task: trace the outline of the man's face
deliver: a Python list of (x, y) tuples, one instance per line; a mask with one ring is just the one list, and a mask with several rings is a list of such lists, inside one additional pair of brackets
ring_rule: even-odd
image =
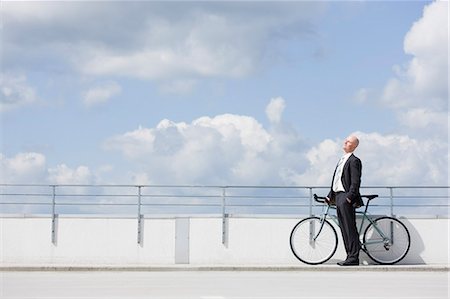
[(345, 139), (343, 147), (343, 150), (347, 153), (353, 152), (357, 146), (357, 143), (356, 138), (355, 138), (351, 136)]

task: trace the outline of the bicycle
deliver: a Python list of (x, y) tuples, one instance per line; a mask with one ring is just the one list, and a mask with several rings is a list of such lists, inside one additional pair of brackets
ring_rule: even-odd
[[(410, 245), (410, 235), (408, 230), (402, 222), (395, 218), (387, 216), (383, 216), (372, 220), (369, 213), (367, 211), (371, 201), (379, 195), (362, 195), (367, 201), (364, 212), (356, 210), (356, 213), (362, 215), (362, 220), (358, 232), (360, 236), (361, 248), (371, 259), (377, 263), (385, 265), (389, 265), (397, 263), (403, 259), (409, 251)], [(307, 264), (314, 265), (321, 264), (327, 261), (333, 256), (336, 251), (338, 243), (338, 236), (335, 229), (327, 218), (332, 220), (339, 226), (337, 216), (329, 214), (330, 209), (337, 209), (334, 205), (327, 201), (325, 197), (320, 197), (314, 194), (315, 201), (324, 204), (324, 210), (320, 217), (312, 216), (304, 219), (298, 222), (291, 231), (290, 240), (291, 249), (296, 258)], [(363, 234), (361, 234), (365, 220), (369, 222)]]

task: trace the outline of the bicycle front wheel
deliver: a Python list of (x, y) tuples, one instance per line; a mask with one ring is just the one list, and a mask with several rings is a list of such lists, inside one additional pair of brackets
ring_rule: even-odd
[(369, 257), (376, 262), (380, 264), (395, 264), (404, 258), (408, 252), (410, 247), (410, 235), (405, 225), (397, 219), (388, 216), (378, 218), (366, 228), (363, 239), (363, 244)]
[(330, 259), (336, 251), (338, 242), (337, 234), (333, 226), (326, 220), (321, 221), (321, 219), (317, 217), (310, 217), (302, 220), (296, 224), (291, 233), (290, 238), (290, 246), (293, 253), (299, 260), (307, 264), (315, 265), (323, 263)]

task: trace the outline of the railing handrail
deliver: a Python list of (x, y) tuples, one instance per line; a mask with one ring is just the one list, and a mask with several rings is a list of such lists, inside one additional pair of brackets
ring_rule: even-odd
[[(0, 183), (0, 186), (8, 186), (53, 187), (53, 186), (58, 187), (151, 187), (164, 188), (168, 187), (179, 188), (275, 188), (284, 188), (288, 189), (293, 188), (298, 188), (307, 189), (311, 188), (315, 189), (330, 188), (330, 186), (322, 185), (200, 185), (178, 184), (170, 185), (172, 184), (30, 184), (22, 183), (18, 184), (14, 183)], [(369, 185), (367, 186), (360, 186), (365, 189), (371, 188), (378, 189), (394, 188), (398, 189), (405, 188), (411, 189), (424, 188), (426, 189), (431, 188), (450, 188), (450, 186), (446, 185), (374, 185)]]

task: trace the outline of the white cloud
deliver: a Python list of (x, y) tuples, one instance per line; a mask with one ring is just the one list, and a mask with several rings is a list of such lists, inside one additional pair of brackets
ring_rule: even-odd
[(201, 117), (189, 123), (176, 123), (169, 120), (163, 120), (154, 128), (142, 128), (113, 137), (106, 141), (104, 145), (106, 149), (120, 150), (134, 167), (136, 176), (140, 180), (163, 183), (235, 184), (283, 183), (283, 169), (292, 168), (300, 172), (304, 163), (303, 153), (305, 149), (300, 137), (296, 132), (285, 130), (269, 132), (253, 117), (229, 114), (224, 114), (213, 117)]
[(372, 92), (370, 89), (364, 88), (360, 88), (355, 94), (353, 99), (356, 103), (360, 104), (364, 104), (368, 102), (371, 97)]
[(37, 99), (35, 90), (28, 84), (27, 78), (23, 75), (14, 75), (2, 73), (0, 76), (0, 112), (9, 110), (34, 103)]
[(220, 115), (213, 118), (206, 117), (202, 117), (192, 122), (194, 127), (205, 128), (210, 128), (220, 133), (222, 139), (226, 142), (233, 140), (238, 137), (241, 144), (246, 150), (255, 153), (264, 151), (266, 149), (272, 138), (269, 134), (258, 121), (251, 117), (228, 114)]
[(46, 160), (45, 156), (39, 153), (29, 152), (27, 153), (18, 153), (13, 158), (9, 158), (2, 154), (0, 154), (1, 175), (1, 179), (3, 183), (40, 183), (45, 180), (46, 172)]
[(319, 185), (328, 186), (331, 180), (330, 176), (334, 170), (333, 166), (336, 162), (337, 157), (339, 157), (339, 144), (335, 141), (327, 139), (317, 145), (311, 148), (306, 152), (305, 156), (308, 162), (308, 168), (301, 173), (291, 169), (284, 173), (285, 180), (294, 185)]
[[(104, 148), (118, 150), (126, 156), (134, 173), (135, 180), (141, 182), (184, 184), (194, 183), (203, 184), (270, 184), (321, 185), (328, 186), (337, 160), (342, 153), (342, 140), (327, 139), (312, 147), (306, 145), (295, 129), (280, 126), (271, 131), (267, 130), (253, 117), (226, 114), (213, 117), (201, 117), (189, 123), (175, 123), (165, 119), (154, 128), (142, 128), (108, 139)], [(362, 142), (355, 153), (363, 160), (363, 185), (445, 185), (447, 181), (447, 163), (448, 159), (447, 144), (438, 138), (414, 138), (407, 135), (397, 134), (384, 135), (377, 133), (355, 132)]]
[(437, 1), (425, 7), (423, 16), (420, 20), (416, 22), (406, 36), (404, 42), (405, 53), (413, 55), (414, 57), (409, 66), (408, 73), (409, 77), (413, 80), (415, 89), (427, 95), (434, 94), (439, 97), (448, 90), (444, 87), (448, 84), (447, 76), (448, 66), (448, 2), (444, 1)]
[(0, 159), (1, 183), (16, 184), (91, 184), (95, 182), (96, 177), (87, 166), (79, 166), (74, 169), (70, 168), (66, 165), (62, 164), (49, 168), (47, 164), (47, 160), (44, 154), (32, 152), (21, 152), (12, 157), (8, 157), (0, 153)]
[(113, 97), (121, 93), (121, 89), (120, 85), (114, 82), (110, 82), (94, 88), (89, 89), (85, 94), (83, 100), (84, 104), (88, 107), (96, 106), (97, 105), (106, 103)]
[(448, 112), (442, 111), (435, 111), (431, 109), (427, 108), (414, 108), (412, 109), (408, 109), (407, 111), (399, 113), (399, 119), (400, 123), (414, 129), (420, 129), (430, 127), (435, 127), (446, 128), (448, 125)]
[(285, 101), (283, 98), (279, 97), (271, 99), (271, 100), (269, 104), (266, 108), (266, 114), (271, 123), (277, 124), (281, 122), (282, 115), (286, 106)]
[[(412, 186), (435, 185), (447, 185), (447, 163), (448, 159), (447, 146), (439, 140), (431, 139), (416, 139), (403, 135), (384, 135), (376, 133), (355, 132), (360, 140), (360, 144), (355, 153), (363, 161), (362, 186), (387, 185), (391, 186), (402, 185)], [(290, 173), (291, 183), (303, 185), (307, 184), (327, 186), (331, 184), (331, 178), (338, 159), (342, 152), (342, 140), (325, 140), (310, 149), (306, 155), (309, 162), (309, 169), (302, 173)]]
[(407, 136), (394, 134), (390, 135), (382, 135), (378, 133), (357, 133), (360, 137), (361, 142), (358, 151), (361, 157), (366, 160), (366, 164), (364, 172), (366, 176), (365, 183), (370, 184), (403, 185), (443, 185), (447, 184), (447, 145), (438, 139), (420, 139)]
[(150, 179), (148, 174), (144, 172), (139, 172), (141, 173), (133, 173), (131, 177), (132, 177), (132, 184), (137, 185), (150, 185), (154, 183), (150, 180)]
[(144, 1), (131, 4), (119, 2), (51, 2), (35, 4), (16, 2), (5, 2), (2, 9), (4, 29), (3, 50), (5, 65), (12, 68), (22, 64), (23, 67), (35, 66), (40, 69), (49, 61), (60, 63), (66, 66), (69, 62), (74, 69), (86, 75), (97, 76), (122, 76), (156, 81), (162, 85), (164, 91), (168, 86), (183, 91), (191, 89), (193, 80), (202, 77), (242, 77), (261, 69), (265, 55), (271, 55), (279, 51), (272, 45), (280, 45), (275, 40), (304, 37), (313, 34), (312, 25), (323, 12), (324, 3), (293, 2), (289, 3), (258, 3), (258, 5), (242, 2), (220, 3), (211, 2), (181, 3)]
[[(268, 115), (272, 122), (279, 124), (269, 130), (265, 129), (256, 119), (246, 116), (227, 114), (210, 117), (201, 117), (189, 123), (182, 122), (176, 123), (169, 120), (163, 120), (154, 128), (141, 128), (111, 138), (105, 142), (105, 148), (122, 152), (127, 159), (137, 181), (180, 184), (192, 183), (207, 184), (269, 184), (328, 185), (337, 160), (342, 153), (342, 140), (327, 139), (312, 147), (305, 144), (297, 130), (279, 122), (285, 103), (282, 98), (271, 99), (266, 109)], [(355, 132), (361, 141), (356, 153), (363, 160), (363, 185), (445, 185), (447, 181), (447, 163), (448, 159), (447, 144), (440, 139), (431, 136), (416, 138), (403, 134), (384, 135), (377, 133)], [(433, 117), (419, 111), (415, 117), (417, 123), (431, 121)]]
[(64, 163), (53, 168), (48, 169), (48, 181), (53, 184), (92, 184), (94, 178), (91, 172), (88, 167), (84, 166), (80, 166), (75, 169), (68, 168)]
[(436, 1), (426, 6), (422, 16), (412, 27), (405, 37), (404, 44), (404, 52), (413, 56), (406, 67), (395, 66), (396, 76), (388, 81), (383, 92), (382, 101), (390, 107), (396, 110), (402, 123), (416, 129), (427, 127), (432, 123), (436, 131), (446, 135), (448, 128), (447, 121), (441, 121), (448, 118), (448, 70), (449, 66), (448, 55), (448, 1)]
[(117, 149), (123, 152), (127, 158), (132, 159), (153, 151), (153, 146), (155, 138), (153, 129), (144, 128), (140, 127), (133, 131), (125, 133), (125, 134), (111, 138), (107, 141), (106, 141), (104, 145), (106, 149)]
[[(80, 71), (86, 74), (97, 75), (113, 75), (118, 74), (143, 79), (158, 80), (177, 78), (185, 76), (199, 76), (203, 77), (218, 76), (241, 77), (253, 71), (261, 54), (255, 47), (259, 42), (261, 33), (257, 32), (252, 36), (247, 36), (247, 41), (243, 35), (258, 30), (257, 28), (248, 28), (252, 25), (243, 23), (237, 24), (225, 16), (212, 14), (205, 12), (194, 16), (196, 20), (189, 24), (181, 23), (174, 21), (170, 23), (165, 21), (154, 24), (149, 24), (149, 28), (141, 28), (143, 37), (147, 40), (146, 44), (136, 48), (118, 52), (111, 48), (98, 48), (95, 44), (85, 48), (81, 57)], [(162, 32), (167, 35), (163, 39), (160, 32)], [(168, 40), (169, 36), (173, 40)]]

